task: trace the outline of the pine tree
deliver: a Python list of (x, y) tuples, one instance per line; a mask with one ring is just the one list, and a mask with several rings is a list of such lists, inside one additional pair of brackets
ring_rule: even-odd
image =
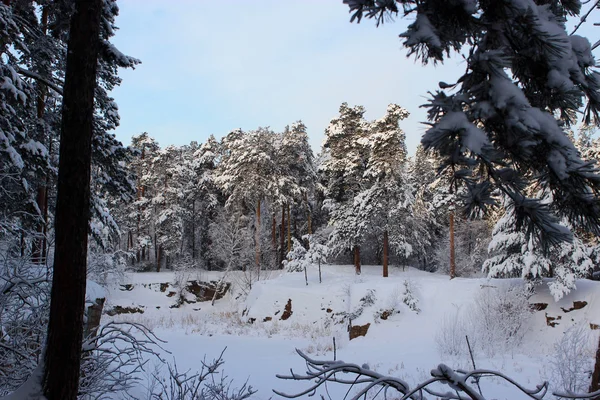
[[(364, 218), (371, 226), (371, 230), (383, 236), (383, 276), (388, 277), (389, 251), (390, 244), (389, 235), (391, 230), (397, 219), (402, 219), (408, 216), (414, 198), (404, 178), (403, 173), (407, 159), (407, 155), (404, 132), (399, 128), (399, 121), (408, 117), (408, 111), (395, 104), (390, 104), (383, 118), (372, 122), (368, 128), (367, 140), (370, 147), (366, 170), (364, 176), (372, 181), (369, 187), (362, 191), (358, 197), (360, 205), (360, 217)], [(391, 241), (394, 253), (406, 258), (412, 253), (412, 247), (409, 242), (402, 242), (405, 236), (394, 234)], [(395, 234), (399, 231), (394, 229)]]
[(329, 245), (333, 253), (338, 255), (348, 250), (352, 251), (356, 273), (360, 275), (360, 245), (365, 236), (364, 231), (370, 227), (358, 218), (359, 214), (360, 203), (355, 202), (355, 198), (364, 188), (364, 175), (367, 166), (368, 148), (368, 143), (365, 139), (367, 132), (367, 124), (363, 117), (366, 110), (362, 106), (350, 107), (344, 102), (339, 108), (339, 117), (332, 119), (325, 133), (324, 150), (328, 153), (320, 168), (326, 176), (327, 184), (325, 192), (327, 199), (324, 205), (329, 211), (330, 222), (335, 228), (331, 235)]
[(132, 138), (132, 146), (137, 152), (137, 156), (129, 166), (137, 176), (136, 191), (136, 200), (130, 206), (131, 211), (128, 216), (130, 246), (136, 251), (136, 259), (137, 263), (146, 261), (149, 257), (152, 243), (152, 222), (153, 210), (151, 202), (154, 189), (152, 185), (153, 178), (152, 161), (156, 156), (160, 148), (157, 142), (145, 132)]
[(257, 270), (261, 268), (260, 234), (261, 230), (261, 211), (264, 205), (263, 200), (277, 192), (279, 188), (275, 179), (277, 168), (275, 161), (274, 132), (267, 128), (260, 128), (252, 132), (233, 131), (223, 139), (223, 156), (215, 181), (227, 196), (226, 207), (234, 214), (233, 210), (237, 209), (243, 214), (254, 211), (255, 247), (255, 259)]
[(312, 234), (312, 213), (311, 198), (313, 197), (317, 174), (312, 150), (309, 143), (305, 125), (300, 120), (286, 128), (281, 136), (277, 153), (279, 196), (273, 196), (272, 201), (274, 205), (281, 207), (282, 218), (285, 222), (285, 215), (287, 211), (287, 250), (284, 245), (284, 233), (286, 226), (283, 222), (280, 228), (280, 262), (284, 259), (286, 254), (291, 248), (292, 243), (291, 222), (289, 217), (291, 205), (302, 204), (306, 212), (306, 234)]
[[(194, 155), (194, 169), (197, 178), (194, 187), (195, 205), (192, 209), (197, 210), (196, 217), (199, 218), (199, 252), (207, 268), (212, 269), (214, 262), (210, 255), (210, 250), (211, 242), (209, 233), (210, 225), (214, 220), (217, 214), (217, 209), (222, 206), (224, 202), (223, 197), (215, 181), (221, 150), (220, 145), (212, 135), (207, 140)], [(194, 243), (192, 253), (194, 257), (196, 253), (196, 248)], [(196, 227), (196, 222), (192, 225)]]
[[(446, 56), (468, 44), (467, 71), (453, 84), (440, 83), (440, 90), (433, 94), (427, 105), (431, 126), (422, 139), (423, 147), (438, 150), (441, 169), (449, 171), (451, 186), (461, 181), (468, 190), (464, 210), (467, 215), (477, 214), (498, 202), (495, 197), (496, 189), (513, 204), (516, 227), (539, 240), (545, 248), (572, 237), (568, 229), (558, 221), (564, 217), (576, 229), (582, 228), (600, 234), (600, 177), (592, 166), (583, 162), (565, 133), (561, 123), (572, 124), (576, 112), (587, 102), (584, 115), (586, 123), (597, 122), (600, 105), (600, 81), (589, 41), (581, 36), (567, 34), (565, 24), (566, 15), (578, 16), (581, 10), (581, 2), (546, 1), (538, 4), (533, 0), (498, 2), (446, 2), (427, 0), (401, 2), (405, 15), (414, 15), (415, 19), (401, 36), (409, 52), (425, 63), (443, 62)], [(364, 17), (377, 19), (377, 23), (384, 23), (387, 13), (399, 13), (399, 5), (396, 1), (345, 0), (353, 14), (352, 19), (359, 21)], [(526, 188), (534, 184), (552, 191), (551, 203), (527, 196)], [(473, 179), (472, 171), (479, 171), (478, 179)]]
[(100, 22), (103, 4), (101, 0), (89, 1), (80, 0), (76, 2), (70, 29), (64, 93), (64, 104), (62, 124), (59, 172), (56, 223), (56, 242), (49, 322), (43, 373), (43, 394), (49, 400), (73, 400), (77, 398), (79, 381), (86, 279), (87, 239), (88, 234), (92, 137), (93, 133), (94, 93), (98, 58)]

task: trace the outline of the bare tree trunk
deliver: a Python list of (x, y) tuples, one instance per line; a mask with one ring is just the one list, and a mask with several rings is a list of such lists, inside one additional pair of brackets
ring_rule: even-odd
[(388, 262), (389, 242), (388, 233), (387, 229), (385, 229), (383, 235), (383, 277), (388, 277)]
[(321, 262), (320, 257), (318, 261), (319, 278), (319, 283), (322, 283), (321, 266)]
[(283, 268), (283, 262), (285, 258), (286, 254), (285, 249), (285, 215), (286, 211), (285, 209), (285, 205), (282, 205), (281, 216), (280, 237), (280, 268)]
[[(35, 263), (41, 264), (45, 263), (46, 253), (46, 241), (45, 237), (46, 231), (47, 214), (48, 178), (46, 178), (46, 184), (38, 187), (37, 192), (36, 201), (40, 214), (40, 221), (37, 227), (37, 236), (34, 243), (34, 249), (32, 257), (32, 261)], [(38, 120), (41, 122), (44, 117), (46, 101), (46, 95), (47, 89), (45, 85), (38, 83), (38, 94), (36, 108)], [(44, 35), (47, 33), (48, 17), (48, 7), (44, 6), (42, 10), (41, 25), (41, 30)], [(40, 126), (44, 127), (44, 124), (40, 122)], [(46, 132), (42, 132), (42, 136), (44, 136)]]
[(192, 203), (192, 254), (192, 259), (195, 260), (196, 258), (196, 245), (195, 232), (196, 226), (195, 222), (196, 216), (195, 204), (195, 200), (193, 200)]
[(272, 238), (272, 245), (275, 258), (276, 261), (277, 259), (277, 254), (278, 256), (277, 247), (277, 227), (276, 216), (274, 211), (272, 211), (272, 230), (271, 234)]
[(594, 368), (591, 379), (589, 390), (590, 393), (600, 390), (600, 338), (599, 340), (598, 347), (596, 351), (595, 362)]
[(291, 250), (292, 245), (291, 238), (291, 225), (290, 210), (290, 206), (288, 202), (287, 207), (287, 252), (288, 254)]
[(449, 215), (449, 226), (450, 232), (449, 230), (450, 240), (450, 279), (456, 278), (455, 277), (456, 268), (455, 263), (455, 251), (454, 228), (454, 211), (455, 210), (451, 209)]
[(162, 257), (163, 249), (162, 245), (159, 245), (156, 252), (156, 268), (157, 272), (160, 272), (161, 268)]
[(355, 267), (356, 275), (360, 275), (361, 273), (361, 269), (360, 250), (360, 246), (356, 245), (354, 245), (353, 251), (354, 259), (354, 263)]
[(307, 231), (308, 235), (312, 235), (312, 219), (310, 205), (308, 201), (308, 196), (306, 192), (305, 195), (305, 200), (307, 211)]
[[(155, 262), (158, 262), (159, 254), (158, 256), (159, 246), (157, 242), (156, 227), (155, 230), (153, 240), (154, 244), (153, 248), (154, 250)], [(160, 267), (157, 263), (157, 272), (161, 271), (160, 270)]]
[(276, 219), (274, 211), (272, 214), (272, 230), (271, 232), (273, 249), (274, 248), (276, 249), (277, 242), (276, 237)]
[(21, 230), (20, 247), (20, 256), (23, 257), (24, 257), (25, 253), (25, 234), (23, 230)]
[(91, 147), (93, 130), (94, 96), (99, 46), (100, 18), (103, 4), (102, 0), (77, 0), (71, 22), (68, 46), (63, 102), (55, 227), (55, 243), (54, 268), (47, 341), (44, 358), (43, 393), (47, 400), (77, 400), (81, 358), (85, 297), (88, 229), (90, 204)]
[(260, 268), (260, 258), (261, 254), (260, 247), (260, 229), (261, 207), (261, 203), (260, 198), (257, 202), (256, 215), (257, 216), (255, 237), (256, 245), (255, 243), (256, 253), (256, 263), (257, 269), (259, 272)]
[(44, 186), (40, 186), (37, 190), (36, 203), (38, 207), (39, 213), (39, 222), (36, 229), (37, 233), (34, 239), (33, 244), (32, 263), (41, 264), (44, 262), (42, 258), (43, 248), (44, 224), (44, 211), (46, 199), (46, 191)]

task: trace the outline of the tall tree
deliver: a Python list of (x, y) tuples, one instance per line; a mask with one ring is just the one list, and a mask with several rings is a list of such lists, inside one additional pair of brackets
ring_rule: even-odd
[(355, 202), (355, 198), (364, 188), (367, 159), (369, 150), (368, 143), (365, 139), (367, 131), (367, 123), (364, 119), (365, 108), (361, 106), (349, 107), (347, 103), (343, 103), (340, 107), (338, 117), (332, 119), (325, 133), (324, 150), (328, 153), (320, 168), (327, 177), (326, 195), (328, 199), (324, 206), (328, 208), (330, 215), (330, 222), (334, 227), (330, 240), (330, 247), (333, 253), (339, 254), (350, 249), (353, 253), (353, 260), (357, 274), (361, 274), (360, 251), (360, 245), (365, 236), (363, 231), (369, 227), (358, 218), (360, 205)]
[(243, 210), (253, 210), (255, 219), (255, 260), (257, 269), (261, 269), (261, 251), (260, 247), (261, 215), (264, 199), (278, 192), (278, 186), (274, 179), (277, 171), (274, 154), (274, 144), (275, 134), (268, 128), (258, 128), (257, 130), (246, 133), (239, 131), (234, 131), (224, 138), (223, 149), (223, 158), (220, 164), (218, 176), (215, 180), (228, 197), (225, 205), (231, 210), (237, 208)]
[[(379, 24), (385, 22), (387, 13), (398, 14), (400, 3), (405, 15), (414, 15), (415, 19), (401, 36), (408, 51), (424, 62), (443, 62), (446, 56), (468, 44), (467, 70), (454, 84), (440, 83), (440, 88), (426, 105), (431, 126), (422, 139), (423, 147), (436, 149), (440, 155), (440, 166), (449, 171), (451, 185), (460, 180), (468, 190), (464, 213), (471, 215), (498, 203), (497, 190), (513, 204), (516, 227), (536, 238), (546, 247), (572, 237), (568, 229), (558, 221), (564, 217), (577, 229), (582, 228), (600, 235), (600, 176), (592, 166), (582, 161), (561, 125), (573, 123), (576, 112), (586, 103), (584, 116), (587, 123), (598, 122), (600, 107), (600, 81), (589, 41), (583, 37), (566, 32), (565, 17), (580, 15), (582, 2), (554, 0), (539, 2), (533, 0), (490, 2), (419, 0), (402, 1), (344, 0), (353, 14), (352, 19), (360, 22), (361, 18), (375, 18)], [(527, 196), (526, 188), (533, 184), (548, 189), (552, 194), (550, 204), (539, 198)], [(471, 173), (474, 169), (482, 172), (476, 180)]]
[[(408, 117), (408, 111), (396, 104), (390, 104), (384, 117), (370, 123), (367, 139), (370, 147), (365, 177), (371, 179), (371, 185), (360, 193), (361, 216), (369, 221), (372, 230), (383, 237), (383, 276), (388, 277), (389, 250), (390, 246), (389, 239), (390, 228), (396, 223), (390, 218), (393, 216), (398, 217), (402, 214), (406, 214), (415, 200), (403, 176), (407, 155), (404, 132), (399, 128), (399, 121)], [(394, 250), (406, 258), (412, 253), (412, 247), (408, 242), (402, 243), (398, 240), (393, 240)]]
[[(285, 129), (280, 138), (280, 143), (277, 156), (279, 189), (279, 198), (274, 197), (272, 201), (282, 207), (282, 216), (287, 211), (288, 216), (290, 205), (301, 203), (306, 211), (306, 234), (312, 234), (312, 209), (310, 200), (313, 195), (316, 182), (316, 170), (313, 153), (309, 143), (305, 125), (300, 120)], [(287, 252), (291, 247), (291, 222), (288, 217), (287, 222), (288, 231), (287, 236)], [(282, 246), (282, 253), (280, 259), (283, 260), (286, 252)], [(283, 229), (282, 236), (283, 241)]]
[(100, 44), (100, 24), (103, 4), (102, 0), (77, 0), (71, 22), (64, 90), (56, 218), (56, 239), (49, 325), (44, 362), (43, 393), (48, 400), (73, 400), (77, 398), (80, 369), (87, 255), (87, 238), (88, 232), (92, 141), (94, 114), (94, 94)]

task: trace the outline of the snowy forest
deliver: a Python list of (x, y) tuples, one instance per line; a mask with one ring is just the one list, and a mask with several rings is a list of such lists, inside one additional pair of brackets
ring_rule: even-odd
[[(134, 69), (143, 61), (124, 54), (113, 44), (119, 7), (116, 0), (2, 0), (0, 8), (0, 399), (229, 399), (298, 397), (326, 390), (328, 398), (476, 399), (495, 398), (595, 398), (600, 395), (600, 307), (595, 303), (600, 273), (600, 78), (593, 52), (600, 43), (577, 32), (599, 13), (600, 2), (539, 0), (483, 1), (343, 0), (352, 23), (392, 24), (393, 16), (412, 18), (400, 38), (410, 58), (425, 64), (441, 64), (458, 52), (467, 67), (454, 83), (441, 82), (423, 98), (374, 110), (340, 100), (338, 113), (331, 115), (327, 126), (313, 128), (293, 119), (281, 132), (265, 126), (216, 133), (185, 145), (159, 144), (150, 126), (124, 146), (115, 134), (121, 118), (113, 91), (121, 84), (120, 69)], [(412, 132), (405, 121), (419, 105), (427, 110), (426, 131)], [(322, 147), (312, 148), (309, 134), (324, 129)], [(407, 136), (423, 135), (414, 153), (407, 148)], [(231, 346), (235, 353), (215, 353), (213, 362), (205, 360), (209, 351)], [(253, 389), (253, 367), (278, 380), (259, 376)], [(381, 342), (399, 342), (392, 357)], [(262, 361), (263, 354), (276, 351), (281, 357)], [(492, 375), (489, 386), (479, 382)]]

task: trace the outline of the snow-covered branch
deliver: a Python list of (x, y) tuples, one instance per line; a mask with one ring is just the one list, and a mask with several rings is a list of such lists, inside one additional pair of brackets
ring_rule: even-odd
[[(431, 378), (411, 388), (408, 383), (398, 378), (384, 375), (372, 370), (366, 365), (361, 366), (339, 360), (327, 361), (314, 360), (299, 350), (295, 350), (305, 360), (307, 368), (306, 374), (298, 374), (290, 370), (290, 375), (276, 375), (281, 379), (312, 382), (307, 389), (297, 393), (287, 393), (274, 390), (277, 395), (287, 398), (296, 398), (306, 395), (314, 395), (317, 389), (328, 382), (349, 385), (348, 395), (353, 387), (357, 386), (357, 390), (352, 395), (351, 400), (357, 400), (373, 390), (375, 398), (382, 394), (384, 399), (388, 397), (388, 392), (393, 389), (402, 395), (401, 400), (425, 400), (429, 398), (436, 398), (462, 400), (485, 400), (486, 398), (475, 384), (485, 377), (493, 377), (503, 380), (531, 399), (542, 400), (549, 392), (549, 382), (544, 382), (531, 389), (525, 387), (506, 375), (497, 371), (484, 369), (466, 370), (455, 370), (442, 363), (431, 371)], [(588, 399), (595, 398), (600, 395), (599, 391), (592, 393), (552, 392), (554, 396), (569, 399)]]

